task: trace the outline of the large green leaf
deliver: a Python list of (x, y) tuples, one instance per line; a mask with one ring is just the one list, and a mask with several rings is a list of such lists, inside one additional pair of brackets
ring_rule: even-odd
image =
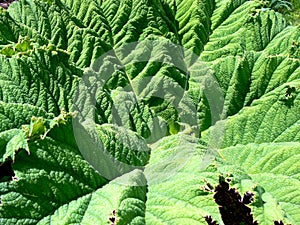
[(48, 118), (54, 116), (52, 115), (47, 113), (42, 109), (33, 105), (16, 103), (6, 103), (1, 101), (0, 104), (0, 114), (1, 124), (0, 131), (3, 131), (15, 128), (21, 128), (22, 125), (30, 123), (31, 119), (32, 116)]
[(14, 56), (11, 58), (7, 58), (4, 55), (0, 55), (1, 67), (0, 65), (1, 72), (0, 87), (1, 93), (0, 100), (7, 103), (13, 103), (30, 104), (39, 107), (47, 112), (58, 115), (63, 108), (68, 111), (71, 107), (72, 95), (74, 88), (78, 82), (78, 78), (82, 73), (79, 69), (67, 63), (68, 55), (63, 52), (58, 52), (48, 46), (42, 49), (37, 49), (32, 52), (29, 57), (26, 56), (22, 57)]
[(238, 145), (234, 147), (229, 147), (222, 150), (221, 153), (224, 158), (220, 163), (219, 170), (223, 172), (234, 171), (236, 185), (243, 191), (247, 191), (246, 189), (252, 188), (256, 186), (256, 198), (252, 207), (254, 211), (254, 216), (259, 222), (259, 224), (271, 224), (273, 220), (280, 220), (283, 218), (293, 224), (297, 224), (300, 219), (299, 214), (299, 201), (298, 188), (300, 184), (299, 175), (299, 167), (298, 163), (300, 155), (299, 154), (299, 142), (290, 142), (286, 143), (282, 142), (277, 144), (258, 144)]
[[(90, 217), (94, 217), (102, 222), (108, 221), (109, 213), (115, 210), (119, 207), (118, 202), (126, 204), (127, 198), (130, 197), (140, 199), (141, 204), (145, 204), (145, 188), (137, 185), (146, 185), (142, 174), (138, 169), (130, 178), (131, 184), (136, 184), (136, 188), (128, 186), (122, 186), (116, 181), (112, 184), (108, 184), (108, 180), (95, 171), (81, 155), (76, 145), (75, 138), (69, 135), (72, 131), (71, 120), (66, 118), (64, 123), (58, 119), (50, 120), (50, 124), (55, 124), (48, 132), (47, 137), (29, 141), (28, 146), (30, 150), (30, 156), (23, 149), (16, 156), (15, 162), (13, 166), (15, 175), (14, 181), (9, 183), (4, 182), (0, 183), (2, 204), (1, 209), (1, 213), (7, 216), (1, 218), (1, 222), (5, 224), (13, 223), (20, 224), (34, 224), (38, 223), (45, 224), (63, 219), (67, 223), (71, 221), (78, 223), (84, 222), (88, 224), (92, 221)], [(104, 126), (99, 128), (100, 136), (106, 136), (107, 143), (104, 143), (106, 150), (118, 159), (123, 160), (126, 158), (131, 165), (146, 165), (148, 151), (141, 152), (141, 156), (139, 160), (127, 145), (125, 147), (121, 141), (117, 139), (119, 134), (113, 132), (113, 128)], [(144, 196), (132, 196), (131, 191), (143, 194)], [(95, 207), (104, 208), (95, 214)], [(129, 136), (135, 134), (125, 134), (130, 141), (137, 137), (130, 138)], [(97, 198), (100, 197), (105, 199), (101, 204)], [(36, 183), (33, 189), (27, 185)], [(21, 209), (24, 207), (22, 202), (26, 203), (26, 210)], [(1, 142), (6, 137), (1, 135)], [(18, 211), (18, 215), (11, 216)], [(7, 214), (10, 210), (11, 215)]]
[[(36, 0), (20, 0), (10, 6), (8, 10), (0, 9), (0, 170), (11, 164), (14, 174), (13, 179), (0, 179), (0, 224), (114, 224), (113, 219), (118, 224), (205, 224), (204, 216), (211, 215), (219, 224), (223, 224), (212, 194), (203, 189), (209, 183), (216, 186), (219, 174), (231, 174), (233, 185), (241, 192), (251, 191), (255, 193), (255, 201), (250, 206), (256, 219), (261, 224), (272, 224), (273, 220), (282, 220), (286, 223), (300, 224), (299, 198), (300, 182), (299, 144), (300, 80), (299, 27), (289, 26), (281, 14), (265, 7), (264, 1), (228, 0), (182, 0), (95, 0), (89, 1), (67, 0), (40, 1)], [(7, 173), (2, 176), (13, 176)]]

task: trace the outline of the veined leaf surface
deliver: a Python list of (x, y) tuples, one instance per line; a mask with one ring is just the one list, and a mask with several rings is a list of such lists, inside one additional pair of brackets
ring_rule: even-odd
[[(212, 194), (203, 189), (208, 184), (216, 185), (220, 174), (230, 174), (234, 186), (241, 192), (251, 191), (255, 193), (255, 201), (250, 206), (257, 221), (263, 225), (272, 224), (275, 219), (296, 225), (300, 223), (300, 165), (299, 161), (300, 119), (300, 50), (300, 28), (288, 24), (282, 14), (265, 7), (264, 1), (242, 0), (181, 0), (89, 0), (55, 0), (51, 1), (21, 0), (10, 5), (8, 9), (0, 9), (0, 170), (0, 224), (7, 224), (171, 224), (205, 224), (204, 216), (211, 215), (219, 224), (223, 223)], [(11, 168), (14, 175), (4, 169)]]

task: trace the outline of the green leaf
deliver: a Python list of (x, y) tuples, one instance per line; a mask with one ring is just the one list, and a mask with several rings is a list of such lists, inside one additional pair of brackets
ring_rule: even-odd
[(0, 71), (1, 75), (0, 84), (1, 93), (0, 100), (7, 103), (13, 103), (28, 104), (36, 106), (44, 110), (49, 113), (59, 114), (62, 109), (68, 110), (71, 106), (71, 97), (75, 89), (78, 82), (78, 78), (83, 72), (72, 65), (68, 65), (68, 56), (65, 52), (50, 51), (43, 49), (37, 49), (31, 53), (29, 57), (25, 56), (20, 58), (13, 56), (10, 60), (0, 54), (0, 63), (1, 61)]
[(7, 57), (11, 57), (16, 54), (20, 54), (18, 55), (24, 54), (28, 54), (30, 49), (31, 51), (33, 48), (32, 43), (31, 45), (31, 40), (27, 37), (24, 38), (20, 37), (18, 43), (17, 43), (14, 45), (8, 45), (3, 48), (0, 52), (2, 54), (6, 55)]
[(217, 205), (213, 202), (212, 194), (203, 190), (206, 181), (212, 183), (216, 183), (218, 178), (218, 174), (215, 167), (208, 168), (204, 171), (201, 167), (201, 163), (206, 150), (206, 146), (197, 145), (197, 140), (191, 138), (187, 135), (183, 134), (177, 134), (163, 139), (153, 147), (152, 156), (149, 163), (146, 168), (145, 173), (149, 183), (146, 208), (146, 224), (205, 224), (204, 216), (210, 214), (217, 218), (219, 218)]
[(15, 156), (17, 152), (18, 151), (22, 149), (27, 151), (28, 155), (30, 153), (29, 148), (26, 137), (22, 130), (16, 129), (11, 129), (13, 130), (8, 130), (0, 133), (0, 142), (1, 156), (0, 163), (4, 162), (8, 159), (15, 161)]
[[(179, 22), (179, 29), (178, 33), (182, 38), (181, 44), (187, 49), (193, 50), (191, 51), (197, 54), (192, 56), (199, 56), (203, 50), (205, 45), (208, 41), (211, 33), (211, 21), (210, 17), (212, 16), (215, 6), (213, 1), (195, 1), (188, 0), (184, 1), (177, 1), (178, 3), (176, 14), (176, 18)], [(197, 60), (192, 58), (191, 60)]]
[(299, 176), (300, 172), (299, 167), (299, 142), (290, 142), (286, 143), (282, 142), (277, 144), (258, 144), (238, 145), (234, 147), (230, 147), (223, 149), (220, 153), (223, 157), (219, 163), (219, 171), (224, 172), (232, 171), (236, 185), (243, 186), (245, 180), (251, 181), (252, 185), (258, 187), (263, 188), (263, 193), (260, 195), (256, 192), (255, 200), (252, 206), (254, 214), (254, 218), (258, 220), (259, 224), (271, 224), (275, 220), (280, 220), (284, 218), (289, 223), (296, 224), (300, 219), (298, 211), (299, 211), (299, 201), (298, 188), (300, 184)]
[[(78, 150), (72, 148), (62, 144), (59, 147), (56, 142), (48, 138), (32, 143), (28, 146), (31, 150), (30, 157), (22, 152), (17, 155), (16, 162), (13, 167), (18, 180), (8, 184), (2, 183), (0, 186), (2, 203), (4, 203), (1, 207), (1, 214), (7, 214), (6, 219), (0, 218), (4, 224), (15, 223), (15, 215), (19, 218), (17, 223), (30, 224), (35, 224), (47, 216), (54, 214), (55, 211), (62, 206), (69, 203), (78, 197), (79, 198), (89, 194), (99, 187), (106, 183), (105, 179), (101, 178), (78, 154)], [(25, 201), (27, 206), (24, 211), (22, 206)], [(35, 185), (35, 188), (30, 188), (33, 183), (41, 185)], [(63, 159), (58, 161), (54, 158)]]
[[(232, 117), (228, 118), (225, 125), (222, 148), (223, 147), (235, 146), (237, 144), (260, 143), (286, 142), (288, 141), (293, 142), (299, 140), (299, 117), (297, 113), (299, 109), (299, 92), (298, 90), (292, 98), (286, 99), (286, 92), (288, 88), (287, 85), (289, 85), (297, 87), (299, 84), (299, 80), (295, 80), (294, 82), (288, 83), (277, 88), (266, 94), (261, 98), (255, 101), (248, 107), (243, 108), (240, 113)], [(221, 125), (224, 122), (220, 122)]]
[(15, 128), (21, 128), (22, 125), (30, 123), (32, 116), (40, 117), (49, 118), (53, 117), (53, 115), (46, 113), (46, 111), (38, 107), (31, 105), (27, 104), (13, 103), (7, 103), (0, 101), (0, 118), (1, 122), (0, 126), (0, 130), (3, 131)]
[(53, 1), (21, 0), (0, 11), (0, 172), (4, 171), (7, 162), (11, 162), (15, 179), (0, 182), (0, 224), (171, 224), (206, 224), (204, 216), (211, 215), (218, 224), (223, 224), (217, 205), (207, 187), (217, 185), (219, 174), (230, 175), (234, 186), (241, 193), (248, 191), (254, 192), (255, 200), (250, 206), (259, 224), (272, 224), (275, 219), (294, 224), (300, 223), (299, 203), (300, 177), (299, 151), (300, 129), (299, 123), (300, 79), (299, 27), (288, 25), (283, 15), (271, 9), (266, 9), (265, 1), (243, 0), (180, 0), (57, 0)]

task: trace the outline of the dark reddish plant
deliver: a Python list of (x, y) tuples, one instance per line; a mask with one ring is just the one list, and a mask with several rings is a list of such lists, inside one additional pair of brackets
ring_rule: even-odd
[[(219, 206), (219, 210), (223, 221), (225, 225), (258, 225), (258, 222), (253, 219), (253, 215), (250, 208), (247, 205), (254, 201), (254, 194), (249, 191), (246, 192), (243, 197), (239, 193), (235, 188), (230, 188), (230, 179), (220, 176), (219, 180), (219, 184), (211, 191), (215, 191), (214, 197), (215, 201)], [(205, 218), (208, 225), (218, 225), (209, 214)], [(274, 221), (274, 225), (284, 225), (283, 221)], [(212, 188), (209, 189), (213, 189), (210, 184), (207, 184)]]
[(3, 9), (7, 9), (12, 2), (16, 1), (18, 0), (1, 0), (0, 3), (0, 7), (5, 8)]

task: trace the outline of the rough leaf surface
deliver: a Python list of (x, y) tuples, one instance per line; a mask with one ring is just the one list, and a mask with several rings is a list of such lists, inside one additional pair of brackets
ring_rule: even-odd
[[(207, 183), (217, 186), (219, 174), (232, 176), (232, 185), (241, 193), (251, 190), (255, 195), (254, 203), (249, 204), (254, 218), (261, 225), (267, 225), (275, 223), (300, 224), (300, 148), (299, 144), (300, 136), (300, 27), (288, 25), (283, 15), (271, 9), (265, 9), (263, 1), (245, 0), (82, 0), (21, 0), (11, 4), (7, 9), (0, 8), (0, 171), (6, 175), (0, 175), (0, 224), (88, 224), (110, 224), (115, 217), (116, 224), (132, 225), (153, 224), (157, 225), (206, 224), (205, 216), (210, 214), (217, 224), (224, 224), (212, 194), (204, 190)], [(107, 150), (108, 158), (130, 165), (126, 168), (105, 166), (106, 171), (115, 179), (109, 180), (99, 170), (99, 160), (90, 164), (82, 154), (79, 144), (86, 139), (88, 133), (83, 133), (80, 141), (75, 136), (74, 119), (83, 120), (88, 117), (93, 119), (95, 131), (90, 141), (99, 140)], [(210, 77), (214, 79), (207, 87), (219, 86), (216, 91), (203, 86), (203, 77)], [(97, 150), (99, 146), (91, 144), (88, 148)], [(124, 184), (124, 179), (134, 185)]]

